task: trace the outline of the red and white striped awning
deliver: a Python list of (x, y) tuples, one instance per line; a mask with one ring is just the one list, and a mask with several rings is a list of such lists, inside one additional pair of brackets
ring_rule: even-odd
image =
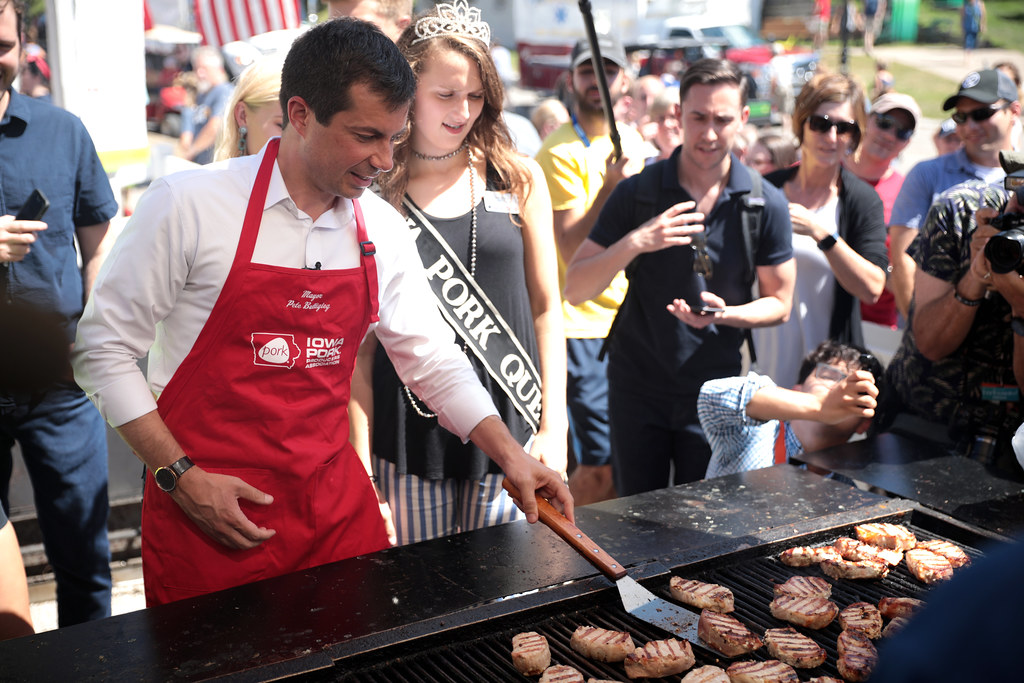
[(195, 0), (195, 19), (197, 30), (203, 37), (204, 44), (218, 47), (236, 40), (243, 40), (269, 31), (299, 27), (301, 19), (299, 4), (301, 0)]

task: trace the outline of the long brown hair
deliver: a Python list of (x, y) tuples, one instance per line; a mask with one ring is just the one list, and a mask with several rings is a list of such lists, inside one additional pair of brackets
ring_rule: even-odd
[[(417, 39), (414, 20), (402, 33), (397, 45), (418, 78), (430, 57), (446, 50), (452, 50), (467, 57), (478, 65), (484, 92), (484, 105), (466, 138), (470, 148), (485, 156), (489, 169), (496, 177), (498, 189), (514, 194), (522, 206), (531, 189), (532, 179), (525, 166), (521, 163), (510, 133), (502, 117), (502, 107), (504, 100), (504, 88), (487, 46), (476, 38), (459, 34), (448, 34), (412, 43)], [(382, 196), (391, 204), (404, 214), (402, 203), (409, 181), (408, 161), (411, 154), (411, 136), (407, 135), (395, 145), (393, 171), (380, 176), (378, 181)], [(438, 16), (435, 8), (417, 17)], [(415, 115), (414, 110), (410, 115), (411, 120)]]

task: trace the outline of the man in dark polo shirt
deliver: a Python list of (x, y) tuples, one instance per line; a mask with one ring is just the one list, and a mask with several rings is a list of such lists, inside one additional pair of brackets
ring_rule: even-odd
[[(621, 182), (612, 193), (590, 233), (568, 267), (564, 295), (571, 304), (588, 298), (605, 287), (614, 275), (637, 258), (626, 297), (609, 340), (609, 402), (615, 486), (619, 495), (628, 495), (703, 478), (712, 454), (696, 414), (698, 392), (705, 381), (740, 374), (743, 328), (780, 324), (789, 314), (795, 278), (789, 210), (784, 195), (741, 164), (731, 152), (737, 132), (749, 117), (743, 74), (730, 61), (707, 59), (696, 62), (683, 75), (680, 86), (682, 145), (668, 158)], [(756, 208), (745, 201), (754, 189), (754, 177), (761, 186), (758, 236), (747, 266), (743, 213)], [(644, 209), (638, 208), (651, 185), (655, 195)], [(751, 284), (756, 275), (759, 297), (751, 300)]]
[[(81, 121), (67, 112), (15, 92), (11, 86), (18, 72), (22, 50), (21, 31), (25, 5), (21, 0), (0, 0), (0, 77), (0, 305), (8, 315), (25, 308), (54, 317), (54, 334), (61, 334), (69, 348), (75, 337), (76, 325), (99, 264), (99, 248), (118, 205), (90, 138)], [(31, 479), (45, 548), (56, 577), (59, 626), (110, 616), (110, 556), (106, 529), (108, 513), (105, 424), (95, 408), (73, 381), (69, 364), (63, 381), (16, 391), (0, 386), (0, 501), (7, 510), (13, 444), (19, 443)], [(41, 221), (16, 221), (14, 217), (37, 187), (47, 196), (51, 206)], [(84, 266), (79, 269), (76, 237)], [(5, 339), (8, 348), (17, 340)]]

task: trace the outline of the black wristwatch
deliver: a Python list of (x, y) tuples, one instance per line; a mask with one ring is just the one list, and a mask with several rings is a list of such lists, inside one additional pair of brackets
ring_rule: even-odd
[(1024, 336), (1024, 318), (1016, 316), (1011, 318), (1011, 328), (1014, 334), (1020, 336)]
[(177, 484), (177, 480), (189, 469), (195, 465), (188, 456), (184, 456), (167, 467), (160, 467), (154, 473), (154, 479), (158, 487), (162, 490), (169, 493), (176, 489)]
[(838, 232), (834, 232), (817, 242), (817, 247), (822, 251), (827, 251), (834, 247), (839, 237)]

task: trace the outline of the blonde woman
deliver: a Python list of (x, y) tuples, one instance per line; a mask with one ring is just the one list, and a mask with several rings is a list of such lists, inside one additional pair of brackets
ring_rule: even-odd
[[(397, 44), (417, 75), (418, 84), (407, 137), (396, 145), (394, 171), (380, 177), (380, 194), (409, 218), (420, 254), (440, 307), (510, 430), (534, 457), (556, 470), (565, 473), (567, 440), (565, 353), (550, 200), (543, 174), (534, 161), (518, 155), (501, 116), (504, 89), (489, 53), (489, 26), (462, 0), (440, 5), (421, 16), (404, 31)], [(372, 460), (381, 493), (390, 504), (399, 545), (505, 522), (522, 516), (501, 486), (501, 473), (477, 447), (463, 443), (440, 426), (429, 407), (401, 383), (384, 353), (369, 354), (364, 346), (357, 375), (364, 376), (372, 361)], [(365, 410), (370, 400), (354, 387), (354, 397)], [(369, 447), (370, 437), (356, 434), (357, 449)]]
[(225, 118), (215, 151), (215, 161), (258, 153), (270, 138), (281, 135), (283, 118), (279, 97), (283, 59), (274, 57), (263, 57), (255, 61), (238, 77), (233, 94), (225, 109)]

